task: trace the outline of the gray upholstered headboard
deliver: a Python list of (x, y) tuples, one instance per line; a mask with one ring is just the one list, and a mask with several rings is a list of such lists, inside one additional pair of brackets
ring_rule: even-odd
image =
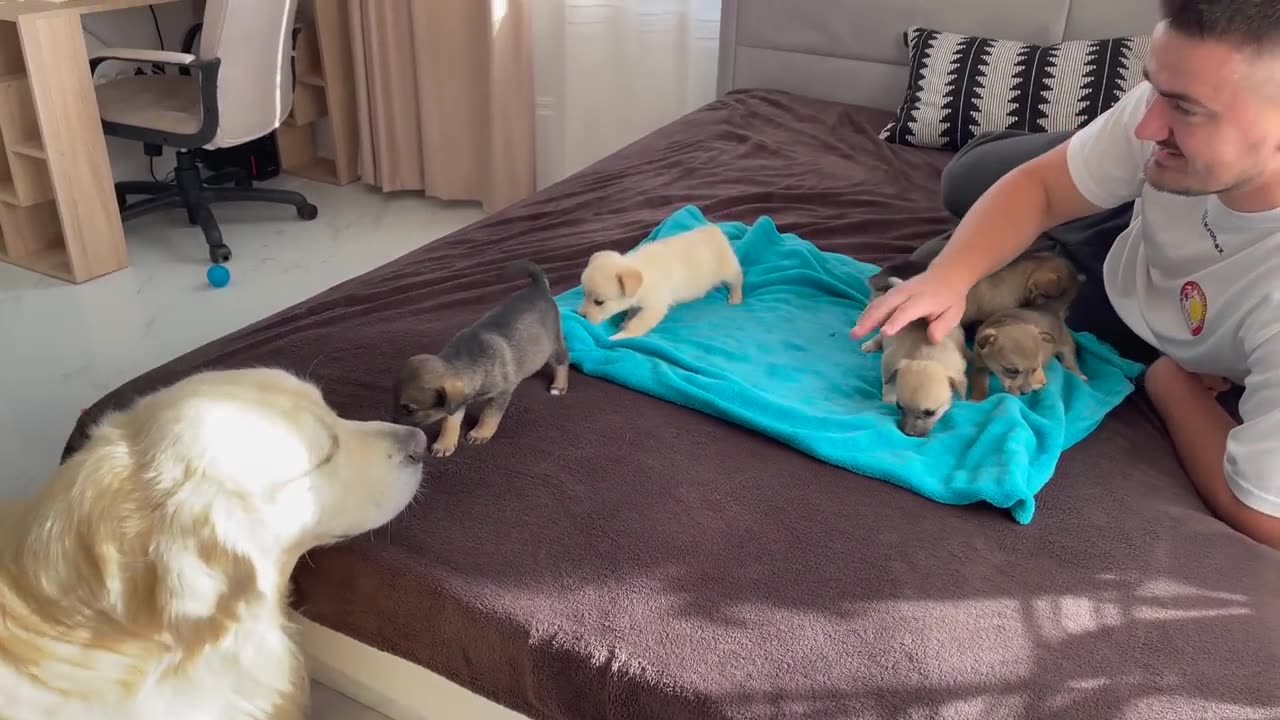
[(1094, 39), (1151, 32), (1158, 19), (1158, 0), (722, 0), (721, 26), (717, 94), (740, 88), (781, 89), (813, 97), (893, 110), (898, 107), (906, 88), (907, 53), (902, 33), (913, 24), (937, 30), (1046, 44), (1068, 39)]

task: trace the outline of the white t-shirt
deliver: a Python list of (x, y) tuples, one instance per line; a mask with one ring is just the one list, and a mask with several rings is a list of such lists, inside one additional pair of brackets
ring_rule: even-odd
[(1154, 91), (1145, 81), (1067, 142), (1070, 174), (1083, 195), (1099, 207), (1111, 208), (1135, 200), (1132, 222), (1111, 247), (1104, 266), (1105, 289), (1118, 315), (1137, 335), (1190, 371), (1221, 376), (1245, 387), (1239, 408), (1243, 424), (1229, 432), (1224, 470), (1230, 488), (1247, 506), (1280, 517), (1280, 331), (1280, 210), (1242, 214), (1225, 207), (1216, 196), (1184, 197), (1158, 191), (1144, 181), (1144, 167), (1155, 144), (1138, 140), (1134, 134)]

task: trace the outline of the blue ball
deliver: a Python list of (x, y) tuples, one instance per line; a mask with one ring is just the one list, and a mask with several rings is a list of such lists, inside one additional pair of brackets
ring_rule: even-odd
[(230, 271), (223, 265), (214, 264), (207, 269), (206, 276), (209, 284), (216, 288), (220, 288), (225, 286), (229, 283), (231, 278)]

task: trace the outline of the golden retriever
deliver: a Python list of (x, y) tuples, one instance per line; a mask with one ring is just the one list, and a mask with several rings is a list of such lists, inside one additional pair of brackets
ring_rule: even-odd
[(402, 511), (419, 491), (426, 438), (420, 429), (379, 422), (357, 422), (339, 418), (312, 384), (279, 369), (253, 369), (201, 372), (142, 398), (126, 410), (104, 417), (37, 496), (0, 507), (0, 718), (7, 720), (295, 720), (305, 716), (308, 681), (286, 621), (288, 577), (304, 551), (382, 526)]

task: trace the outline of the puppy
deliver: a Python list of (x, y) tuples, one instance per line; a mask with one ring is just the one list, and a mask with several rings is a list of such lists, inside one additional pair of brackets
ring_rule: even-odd
[(1040, 390), (1046, 383), (1044, 367), (1052, 357), (1058, 357), (1065, 369), (1088, 381), (1077, 365), (1076, 345), (1064, 321), (1061, 309), (1054, 311), (1038, 308), (1018, 308), (997, 313), (982, 323), (977, 330), (974, 347), (974, 362), (970, 370), (970, 383), (973, 387), (972, 398), (978, 401), (987, 398), (988, 372), (995, 372), (1006, 392), (1016, 396)]
[[(1078, 294), (1084, 278), (1066, 258), (1051, 252), (1038, 252), (1023, 255), (978, 282), (967, 294), (965, 311), (961, 320), (962, 327), (971, 327), (1002, 311), (1022, 307), (1046, 307), (1054, 311), (1066, 309)], [(874, 297), (884, 293), (891, 287), (891, 277), (905, 279), (923, 272), (928, 266), (910, 257), (883, 269), (868, 280)]]
[(290, 573), (304, 551), (380, 527), (398, 515), (419, 491), (427, 439), (420, 430), (387, 423), (345, 421), (328, 406), (315, 386), (281, 370), (259, 368), (199, 373), (142, 398), (123, 411), (105, 416), (36, 496), (0, 506), (0, 715), (7, 720), (302, 720), (306, 715), (308, 679), (286, 619)]
[(1039, 307), (1063, 314), (1077, 295), (1084, 279), (1067, 259), (1054, 253), (1045, 252), (1022, 255), (977, 283), (966, 296), (966, 308), (960, 324), (968, 326), (979, 324), (1002, 311), (1024, 307)]
[(554, 376), (548, 392), (560, 396), (568, 391), (569, 355), (562, 332), (561, 315), (542, 269), (530, 262), (516, 262), (506, 269), (507, 276), (523, 271), (532, 282), (452, 338), (438, 355), (418, 354), (404, 362), (394, 387), (395, 407), (392, 414), (398, 422), (423, 426), (444, 419), (442, 429), (430, 452), (437, 457), (449, 456), (456, 450), (466, 407), (478, 403), (484, 406), (476, 426), (467, 435), (467, 442), (480, 445), (493, 437), (518, 384), (550, 364)]
[(717, 225), (710, 224), (690, 231), (645, 243), (625, 255), (612, 251), (599, 251), (592, 255), (581, 277), (584, 298), (577, 312), (592, 323), (598, 323), (624, 311), (629, 311), (624, 325), (610, 340), (642, 336), (657, 326), (673, 306), (703, 297), (716, 286), (725, 285), (729, 287), (728, 302), (735, 305), (742, 302), (743, 275), (738, 258), (727, 238)]
[[(898, 426), (905, 435), (922, 438), (929, 434), (937, 422), (951, 407), (953, 394), (965, 399), (968, 384), (966, 374), (968, 355), (962, 330), (958, 327), (952, 329), (940, 344), (933, 344), (928, 337), (928, 323), (917, 319), (892, 336), (878, 334), (861, 345), (861, 350), (868, 353), (883, 350), (881, 365), (883, 402), (895, 403), (900, 415)], [(901, 284), (900, 278), (890, 278), (891, 285)]]

